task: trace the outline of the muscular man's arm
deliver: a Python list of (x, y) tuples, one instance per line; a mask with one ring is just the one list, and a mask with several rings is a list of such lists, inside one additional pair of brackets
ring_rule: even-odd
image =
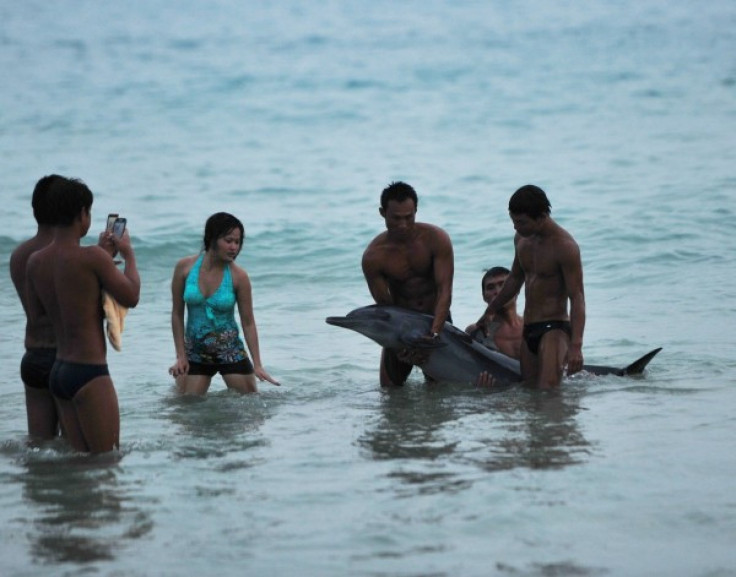
[(571, 339), (567, 357), (567, 371), (569, 375), (581, 370), (583, 365), (582, 347), (586, 313), (582, 266), (579, 248), (572, 240), (564, 249), (561, 261), (561, 269), (570, 304)]
[(370, 292), (376, 304), (381, 305), (390, 305), (394, 304), (394, 300), (390, 290), (390, 286), (379, 265), (378, 260), (375, 256), (370, 246), (364, 253), (362, 261), (362, 269)]
[(123, 258), (125, 263), (123, 271), (118, 270), (108, 250), (99, 245), (91, 246), (86, 249), (94, 260), (95, 271), (99, 278), (102, 288), (122, 306), (132, 308), (136, 306), (139, 300), (141, 283), (136, 264), (135, 254), (131, 245), (128, 230), (125, 230), (121, 238), (111, 237), (116, 250)]
[(510, 272), (499, 293), (493, 301), (489, 305), (487, 311), (488, 315), (496, 315), (510, 300), (518, 295), (524, 283), (525, 278), (524, 273), (519, 261), (518, 256), (515, 256)]
[(434, 256), (434, 277), (437, 294), (434, 310), (434, 318), (431, 329), (431, 333), (440, 333), (448, 316), (452, 298), (452, 288), (454, 273), (454, 256), (452, 244), (448, 234), (438, 228), (436, 240), (437, 246)]

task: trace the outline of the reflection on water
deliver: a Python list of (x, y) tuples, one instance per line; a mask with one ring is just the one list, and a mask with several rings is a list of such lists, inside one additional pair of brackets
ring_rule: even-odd
[[(219, 391), (200, 396), (173, 394), (165, 399), (163, 413), (176, 427), (176, 439), (172, 451), (175, 457), (189, 459), (214, 459), (227, 456), (235, 452), (266, 445), (266, 440), (260, 433), (260, 428), (270, 415), (270, 408), (260, 395), (244, 395), (230, 391)], [(231, 463), (222, 466), (238, 468)]]
[(400, 458), (433, 460), (453, 453), (457, 442), (443, 438), (440, 429), (443, 423), (454, 420), (457, 414), (457, 408), (453, 402), (451, 391), (441, 385), (415, 385), (411, 384), (403, 387), (382, 390), (382, 398), (380, 408), (380, 419), (372, 429), (359, 440), (360, 444), (369, 449), (374, 459), (395, 459)]
[(122, 552), (126, 543), (140, 538), (152, 531), (153, 523), (148, 514), (137, 507), (125, 486), (120, 483), (117, 459), (107, 455), (95, 457), (59, 453), (54, 451), (30, 453), (15, 481), (22, 485), (24, 499), (30, 504), (27, 534), (30, 546), (30, 557), (46, 564), (54, 564), (63, 562), (84, 564), (113, 559)]
[(404, 387), (383, 391), (379, 416), (367, 429), (358, 442), (366, 449), (371, 460), (395, 460), (399, 469), (391, 471), (389, 477), (398, 479), (416, 494), (440, 491), (456, 491), (466, 488), (475, 477), (462, 468), (468, 465), (489, 472), (516, 468), (553, 469), (586, 462), (591, 447), (578, 427), (576, 419), (585, 385), (568, 383), (560, 391), (550, 392), (518, 388), (496, 393), (490, 391), (433, 384), (429, 385), (411, 383)]
[(505, 397), (500, 395), (495, 398), (494, 408), (493, 438), (485, 438), (486, 448), (465, 456), (487, 471), (504, 470), (521, 467), (536, 469), (555, 469), (584, 462), (589, 455), (590, 445), (579, 429), (575, 417), (580, 409), (581, 389), (564, 385), (560, 391), (517, 390)]

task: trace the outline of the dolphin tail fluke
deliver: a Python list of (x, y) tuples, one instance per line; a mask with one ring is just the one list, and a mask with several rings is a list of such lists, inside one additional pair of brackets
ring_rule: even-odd
[(662, 349), (662, 346), (651, 351), (629, 365), (623, 369), (624, 375), (638, 375), (642, 373), (648, 364)]

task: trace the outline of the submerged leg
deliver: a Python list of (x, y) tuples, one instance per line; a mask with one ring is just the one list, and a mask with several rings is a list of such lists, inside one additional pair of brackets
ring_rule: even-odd
[(43, 389), (34, 387), (25, 386), (25, 399), (26, 403), (28, 427), (29, 435), (37, 439), (46, 440), (55, 438), (59, 433), (59, 418), (53, 397), (47, 387)]
[(541, 340), (539, 350), (538, 361), (537, 386), (542, 389), (557, 388), (560, 384), (563, 376), (565, 359), (569, 345), (569, 336), (565, 331), (558, 329), (554, 329), (545, 333)]
[(120, 422), (118, 399), (112, 380), (109, 376), (100, 376), (88, 382), (72, 399), (78, 422), (89, 452), (94, 453), (103, 453), (119, 448)]
[(402, 386), (407, 379), (413, 368), (413, 365), (401, 361), (393, 350), (383, 349), (382, 351), (380, 371), (380, 383), (382, 387), (395, 386)]
[(256, 379), (253, 373), (247, 375), (231, 373), (229, 374), (222, 375), (224, 381), (227, 387), (242, 393), (253, 393), (257, 392)]

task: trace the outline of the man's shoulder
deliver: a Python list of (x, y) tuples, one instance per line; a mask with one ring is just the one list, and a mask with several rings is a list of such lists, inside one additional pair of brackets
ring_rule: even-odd
[(16, 267), (22, 265), (34, 251), (31, 243), (31, 239), (22, 242), (14, 248), (10, 256), (9, 263), (11, 271)]
[(560, 255), (574, 255), (579, 253), (579, 245), (570, 232), (558, 225), (557, 233), (554, 238), (553, 242), (558, 249)]
[(369, 255), (382, 250), (389, 245), (388, 234), (384, 231), (373, 238), (369, 243), (364, 251), (364, 255)]
[(26, 260), (33, 253), (45, 247), (49, 244), (48, 241), (44, 241), (37, 236), (34, 236), (18, 244), (13, 250), (10, 257), (11, 263)]
[(424, 231), (432, 234), (441, 235), (447, 235), (447, 232), (441, 227), (437, 225), (431, 223), (423, 222), (416, 222), (415, 226), (417, 230)]
[(451, 240), (449, 234), (442, 228), (436, 225), (422, 222), (423, 223), (416, 223), (415, 226), (420, 238), (428, 242), (430, 245), (439, 247), (442, 246), (451, 246)]
[(553, 238), (558, 242), (572, 242), (577, 244), (573, 236), (566, 228), (561, 225), (556, 221), (550, 221), (553, 225), (552, 234)]

